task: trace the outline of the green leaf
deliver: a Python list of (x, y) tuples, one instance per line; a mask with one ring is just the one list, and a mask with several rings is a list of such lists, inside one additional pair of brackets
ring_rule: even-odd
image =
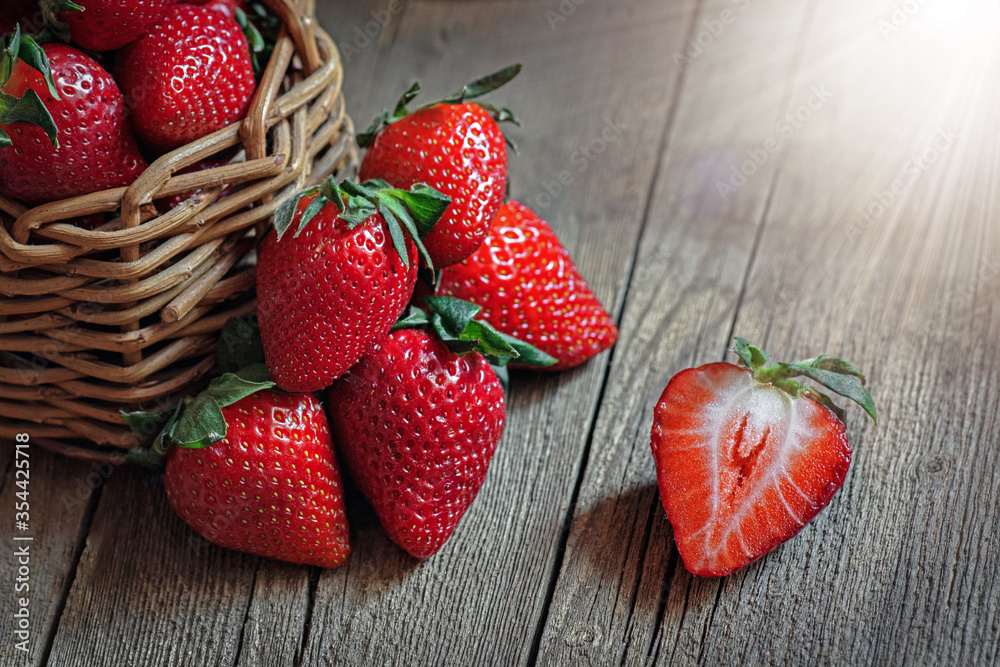
[(302, 214), (298, 225), (294, 233), (293, 237), (297, 239), (307, 225), (330, 201), (320, 193), (311, 201)]
[(18, 58), (37, 71), (42, 75), (49, 93), (55, 99), (59, 101), (60, 97), (56, 88), (49, 61), (45, 52), (35, 41), (30, 35), (24, 35), (20, 42), (18, 53)]
[(4, 93), (0, 93), (0, 124), (6, 125), (11, 123), (22, 122), (37, 126), (43, 129), (54, 146), (58, 148), (59, 144), (57, 137), (58, 130), (52, 117), (39, 96), (34, 90), (28, 89), (20, 99)]
[[(234, 12), (234, 17), (245, 37), (247, 42), (252, 66), (255, 76), (259, 79), (263, 72), (264, 67), (258, 57), (265, 50), (266, 42), (258, 29), (249, 19), (246, 13), (237, 6)], [(266, 67), (266, 61), (263, 62)]]
[(400, 118), (408, 114), (407, 106), (419, 93), (421, 89), (418, 82), (414, 82), (410, 88), (401, 96), (397, 103), (393, 113), (393, 118)]
[(752, 370), (756, 370), (762, 367), (769, 361), (769, 357), (764, 351), (750, 343), (745, 339), (737, 337), (734, 345), (731, 349), (741, 360), (746, 367)]
[(458, 337), (463, 340), (477, 340), (476, 351), (487, 357), (515, 357), (519, 355), (500, 333), (484, 322), (472, 320)]
[(221, 373), (231, 373), (236, 372), (245, 367), (258, 364), (263, 364), (265, 360), (263, 347), (259, 333), (259, 328), (255, 320), (234, 317), (228, 320), (221, 331), (216, 354), (216, 365)]
[(410, 306), (406, 314), (393, 325), (392, 330), (423, 327), (429, 324), (430, 320), (426, 311), (415, 306)]
[(812, 366), (795, 363), (780, 364), (793, 371), (795, 375), (802, 375), (815, 381), (834, 392), (857, 403), (869, 414), (877, 424), (877, 418), (876, 409), (872, 397), (859, 378), (854, 375), (840, 373)]
[(481, 312), (482, 308), (476, 304), (449, 296), (427, 296), (424, 300), (425, 305), (435, 313), (440, 315), (444, 326), (452, 336), (458, 337), (475, 317)]
[(312, 187), (301, 191), (284, 202), (278, 207), (274, 215), (273, 224), (277, 234), (277, 239), (280, 241), (282, 237), (290, 226), (292, 222), (299, 203), (302, 198), (318, 193), (320, 189), (319, 187)]
[(351, 195), (346, 198), (345, 207), (339, 216), (347, 222), (350, 229), (356, 228), (378, 212), (375, 205), (370, 201), (363, 197)]
[(397, 200), (407, 207), (417, 225), (420, 239), (427, 237), (451, 203), (451, 198), (431, 187), (422, 183), (412, 185), (409, 191), (399, 190), (386, 190), (383, 194)]
[(412, 218), (406, 207), (398, 200), (389, 196), (382, 196), (378, 199), (380, 210), (385, 206), (397, 218), (415, 244), (419, 254), (427, 267), (433, 268), (433, 262), (421, 239), (420, 235)]
[(227, 373), (219, 377), (213, 379), (206, 390), (198, 398), (204, 395), (208, 395), (215, 400), (216, 404), (220, 407), (231, 405), (248, 396), (262, 390), (268, 389), (274, 386), (274, 382), (268, 379), (263, 381), (250, 381), (234, 373)]
[(835, 357), (827, 355), (822, 355), (813, 359), (798, 362), (798, 365), (809, 366), (842, 374), (851, 375), (859, 378), (863, 385), (866, 383), (865, 376), (861, 371), (845, 360)]
[(526, 342), (520, 340), (510, 335), (501, 333), (504, 338), (517, 353), (517, 364), (531, 366), (550, 366), (555, 364), (559, 361), (550, 355)]
[(450, 103), (458, 103), (483, 96), (503, 86), (515, 77), (522, 69), (522, 64), (514, 64), (476, 80), (462, 88), (459, 92), (444, 99), (443, 102)]
[(170, 438), (179, 446), (189, 448), (204, 448), (224, 439), (227, 432), (227, 426), (219, 404), (213, 396), (206, 391), (193, 399), (187, 405), (183, 406), (183, 412), (174, 425)]
[(135, 433), (144, 436), (149, 436), (159, 432), (176, 411), (176, 406), (163, 411), (153, 413), (141, 411), (137, 411), (127, 412), (121, 409), (119, 413), (129, 428)]
[(390, 118), (387, 110), (383, 110), (381, 114), (375, 118), (367, 130), (356, 134), (356, 141), (360, 148), (369, 148), (377, 135), (382, 129), (390, 123)]
[(408, 250), (405, 238), (399, 222), (395, 216), (382, 200), (379, 200), (379, 204), (378, 209), (384, 220), (389, 231), (394, 248), (406, 268), (409, 268)]
[(8, 147), (13, 145), (13, 144), (8, 134), (2, 129), (0, 129), (0, 148)]

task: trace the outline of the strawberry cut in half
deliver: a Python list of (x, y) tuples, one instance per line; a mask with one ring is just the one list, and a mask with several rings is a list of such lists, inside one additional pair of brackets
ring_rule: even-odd
[(385, 111), (365, 132), (358, 135), (358, 145), (369, 149), (360, 167), (359, 177), (363, 180), (382, 179), (399, 188), (407, 188), (416, 183), (428, 184), (451, 198), (452, 202), (432, 234), (424, 241), (435, 267), (439, 268), (456, 263), (472, 254), (482, 242), (502, 202), (507, 183), (507, 141), (497, 122), (519, 122), (509, 110), (478, 102), (468, 102), (499, 88), (517, 75), (522, 66), (514, 65), (464, 86), (462, 90), (440, 101), (410, 112), (406, 105), (421, 91), (417, 83), (401, 97), (392, 115)]
[(613, 345), (617, 339), (617, 327), (576, 269), (569, 255), (548, 224), (527, 207), (514, 200), (502, 206), (482, 246), (469, 258), (442, 271), (437, 292), (473, 302), (483, 307), (483, 317), (499, 330), (538, 347), (559, 361), (547, 370), (560, 370), (578, 365)]
[(824, 356), (797, 363), (770, 363), (767, 354), (738, 337), (734, 350), (745, 366), (719, 362), (682, 371), (672, 378), (656, 405), (651, 440), (661, 498), (685, 567), (698, 576), (723, 576), (738, 570), (794, 536), (826, 506), (844, 481), (853, 452), (846, 436), (843, 415), (827, 395), (793, 378), (804, 376), (859, 404), (876, 420), (876, 409), (859, 370), (839, 358)]

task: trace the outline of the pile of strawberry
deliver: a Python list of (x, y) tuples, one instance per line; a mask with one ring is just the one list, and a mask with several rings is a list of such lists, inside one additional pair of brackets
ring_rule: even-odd
[[(256, 92), (255, 65), (258, 72), (265, 41), (244, 10), (246, 0), (96, 0), (41, 0), (40, 12), (48, 23), (41, 35), (33, 37), (20, 31), (39, 10), (38, 3), (6, 2), (0, 12), (0, 32), (8, 33), (0, 45), (0, 194), (33, 205), (131, 184), (155, 158), (242, 119)], [(76, 220), (88, 228), (103, 225), (104, 216)], [(186, 197), (157, 202), (160, 209), (170, 208)], [(257, 4), (261, 22), (270, 19)]]
[(510, 111), (478, 101), (519, 73), (519, 64), (473, 82), (452, 96), (412, 111), (407, 108), (419, 90), (415, 85), (358, 140), (367, 149), (358, 182), (329, 180), (283, 203), (259, 249), (257, 277), (258, 321), (231, 320), (224, 331), (218, 358), (220, 375), (200, 394), (161, 414), (130, 413), (124, 416), (136, 430), (159, 432), (150, 447), (132, 452), (133, 460), (156, 463), (165, 459), (165, 488), (173, 509), (202, 536), (218, 545), (293, 562), (336, 568), (349, 556), (349, 541), (340, 464), (373, 506), (389, 537), (412, 556), (425, 559), (442, 548), (479, 491), (504, 428), (506, 365), (558, 369), (576, 366), (614, 344), (618, 331), (547, 224), (524, 206), (503, 200), (507, 189), (507, 142), (497, 122), (515, 120)]

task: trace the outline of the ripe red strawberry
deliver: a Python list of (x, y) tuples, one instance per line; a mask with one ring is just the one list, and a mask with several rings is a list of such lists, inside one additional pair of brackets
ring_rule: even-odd
[(310, 394), (289, 395), (266, 390), (255, 393), (220, 409), (228, 429), (225, 438), (204, 448), (171, 447), (167, 456), (164, 483), (171, 508), (201, 536), (219, 546), (295, 563), (334, 568), (344, 563), (349, 554), (349, 540), (339, 471), (322, 405)]
[(715, 363), (679, 372), (666, 387), (655, 409), (651, 443), (661, 496), (683, 562), (690, 572), (704, 576), (722, 576), (737, 570), (794, 536), (824, 508), (843, 482), (852, 458), (841, 413), (827, 396), (790, 378), (803, 375), (861, 404), (874, 420), (877, 414), (860, 372), (840, 359), (821, 357), (803, 362), (767, 364), (768, 355), (739, 338), (735, 350), (747, 368), (728, 363)]
[(613, 345), (617, 338), (617, 327), (575, 268), (569, 255), (545, 221), (521, 204), (512, 201), (502, 206), (490, 231), (480, 248), (463, 262), (443, 270), (437, 292), (473, 302), (483, 307), (483, 315), (496, 329), (533, 345), (559, 360), (551, 370), (563, 369), (579, 364)]
[[(371, 350), (386, 334), (407, 305), (417, 277), (417, 251), (422, 249), (408, 206), (423, 225), (430, 228), (447, 203), (447, 198), (427, 189), (414, 192), (387, 189), (374, 190), (348, 182), (339, 185), (329, 180), (322, 188), (310, 189), (281, 208), (275, 216), (276, 233), (267, 236), (260, 250), (256, 277), (260, 330), (269, 371), (279, 387), (287, 391), (314, 391), (325, 388)], [(407, 240), (400, 225), (408, 231)], [(292, 226), (294, 233), (284, 233)]]
[(54, 147), (43, 128), (23, 123), (14, 123), (0, 126), (11, 138), (14, 145), (0, 149), (0, 193), (31, 203), (46, 202), (129, 184), (147, 167), (128, 128), (123, 98), (114, 80), (97, 62), (71, 46), (52, 42), (43, 47), (50, 65), (59, 99), (53, 96), (40, 72), (19, 61), (14, 66), (11, 77), (1, 90), (17, 98), (33, 90), (39, 96), (58, 127), (58, 147)]
[(485, 359), (475, 351), (461, 356), (450, 351), (443, 342), (420, 330), (396, 330), (329, 390), (327, 403), (335, 438), (346, 467), (374, 508), (391, 539), (414, 557), (426, 558), (436, 553), (456, 528), (482, 485), (496, 445), (501, 436), (505, 419), (504, 396), (501, 384)]
[(221, 12), (193, 5), (179, 4), (170, 8), (162, 20), (144, 36), (120, 50), (116, 62), (117, 74), (124, 93), (133, 109), (133, 124), (141, 140), (157, 151), (169, 151), (244, 118), (256, 87), (246, 38), (235, 21)]
[(508, 110), (464, 101), (486, 94), (513, 78), (521, 70), (519, 64), (466, 86), (463, 91), (442, 101), (409, 113), (405, 106), (420, 91), (416, 85), (402, 97), (392, 117), (384, 113), (368, 131), (358, 136), (359, 145), (370, 148), (361, 165), (359, 175), (362, 180), (382, 179), (399, 188), (407, 188), (417, 183), (426, 183), (452, 198), (452, 203), (433, 232), (424, 241), (435, 269), (451, 265), (469, 256), (482, 242), (502, 201), (507, 181), (507, 154), (504, 137), (493, 115), (502, 120), (515, 120)]
[[(81, 47), (93, 51), (108, 51), (117, 49), (142, 36), (161, 20), (169, 7), (175, 4), (177, 0), (73, 0), (82, 10), (59, 11), (56, 15), (57, 19), (69, 25), (70, 40)], [(41, 0), (50, 4), (60, 4), (51, 0)]]

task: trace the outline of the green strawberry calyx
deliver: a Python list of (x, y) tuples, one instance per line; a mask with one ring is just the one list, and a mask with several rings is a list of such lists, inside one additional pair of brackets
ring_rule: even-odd
[(133, 431), (145, 436), (154, 436), (148, 445), (134, 448), (125, 456), (127, 461), (149, 467), (161, 467), (170, 447), (201, 448), (210, 446), (224, 439), (228, 429), (221, 409), (255, 393), (275, 386), (268, 373), (256, 323), (247, 319), (231, 318), (223, 328), (217, 353), (217, 367), (221, 374), (213, 379), (204, 390), (195, 396), (182, 398), (176, 405), (157, 412), (121, 411), (122, 418)]
[(64, 11), (85, 11), (84, 7), (70, 0), (40, 0), (39, 3), (46, 26), (46, 32), (52, 36), (64, 42), (70, 42), (70, 28), (68, 23), (59, 19), (57, 14)]
[(323, 184), (302, 191), (285, 202), (275, 212), (274, 225), (279, 243), (292, 224), (299, 202), (304, 197), (317, 195), (302, 214), (292, 237), (298, 237), (312, 219), (328, 204), (336, 207), (340, 212), (339, 216), (353, 230), (376, 214), (381, 215), (387, 226), (394, 247), (405, 267), (410, 268), (404, 232), (413, 240), (426, 266), (433, 270), (433, 263), (422, 241), (434, 227), (451, 202), (451, 198), (424, 184), (418, 183), (405, 190), (394, 188), (384, 180), (370, 180), (360, 184), (347, 180), (337, 184), (331, 175)]
[(483, 309), (476, 304), (449, 296), (428, 296), (423, 298), (424, 308), (413, 306), (393, 325), (393, 330), (408, 328), (422, 328), (431, 330), (453, 353), (460, 355), (475, 351), (482, 355), (495, 368), (505, 368), (508, 363), (514, 360), (519, 364), (534, 366), (549, 366), (556, 363), (556, 359), (531, 345), (499, 331), (486, 322), (475, 319)]
[[(463, 86), (460, 90), (440, 100), (422, 106), (418, 110), (441, 104), (461, 104), (468, 100), (477, 99), (503, 86), (515, 77), (522, 70), (522, 65), (518, 63), (506, 67)], [(358, 145), (363, 148), (369, 148), (377, 135), (388, 126), (412, 113), (407, 106), (421, 91), (419, 83), (415, 82), (399, 99), (392, 113), (385, 110), (375, 119), (366, 131), (358, 134), (356, 138)], [(476, 104), (488, 111), (497, 122), (511, 122), (520, 127), (521, 122), (510, 109), (495, 106), (491, 104), (477, 101)], [(517, 147), (505, 134), (505, 141), (516, 154)]]
[[(21, 34), (20, 27), (16, 26), (14, 32), (0, 38), (0, 125), (22, 122), (42, 128), (54, 146), (58, 148), (58, 129), (52, 116), (35, 90), (29, 88), (19, 99), (2, 91), (12, 76), (15, 63), (20, 60), (39, 72), (43, 77), (49, 92), (56, 100), (60, 99), (56, 89), (48, 59), (45, 53), (32, 36)], [(0, 148), (12, 146), (12, 142), (8, 134), (0, 127)]]
[(862, 372), (845, 360), (826, 355), (798, 362), (771, 362), (768, 354), (742, 338), (737, 337), (732, 351), (750, 371), (757, 382), (770, 385), (784, 392), (794, 399), (806, 397), (833, 411), (841, 421), (845, 422), (845, 413), (827, 394), (792, 378), (801, 377), (808, 378), (837, 394), (856, 402), (877, 424), (877, 415), (873, 399), (865, 386), (866, 380)]

